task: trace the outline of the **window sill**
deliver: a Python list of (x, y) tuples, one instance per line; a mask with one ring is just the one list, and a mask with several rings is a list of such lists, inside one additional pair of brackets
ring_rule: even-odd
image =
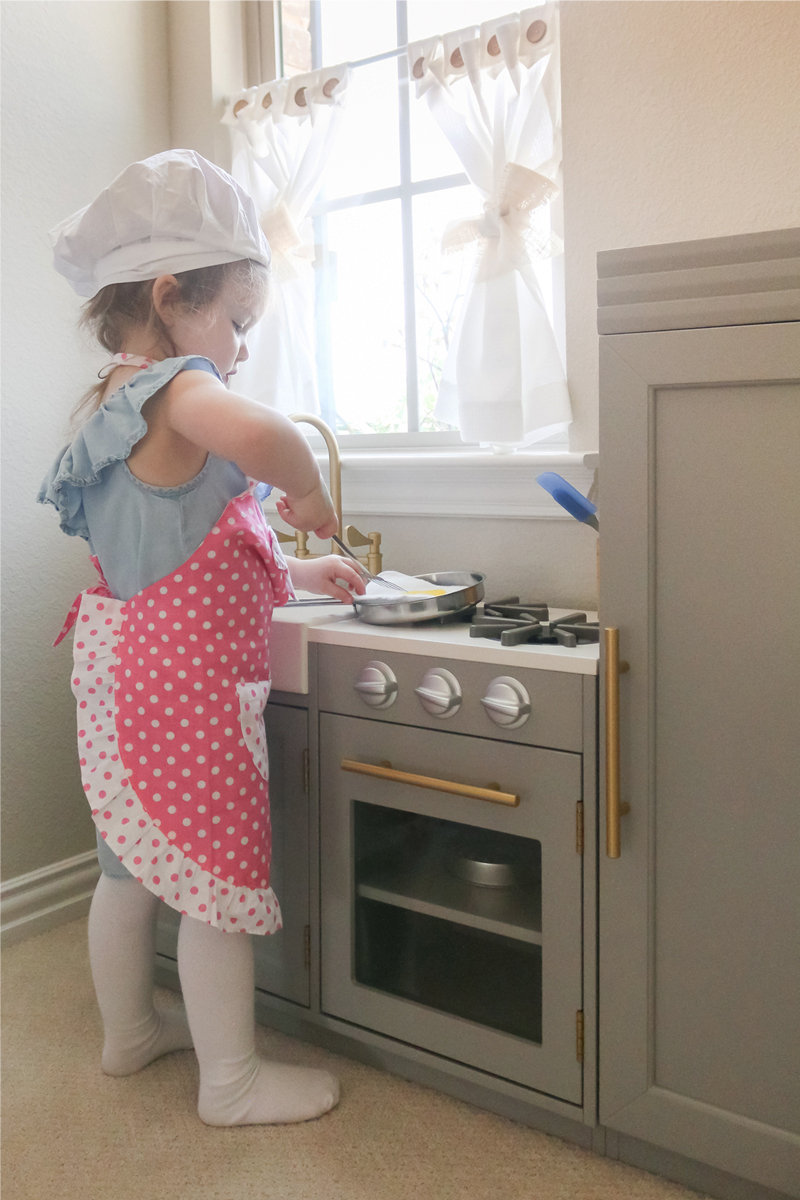
[[(573, 520), (536, 482), (536, 476), (546, 470), (555, 470), (585, 495), (592, 484), (599, 455), (590, 452), (546, 451), (496, 455), (486, 451), (459, 449), (424, 451), (342, 451), (343, 515), (436, 516), (455, 518)], [(319, 455), (322, 472), (327, 478), (327, 463), (324, 455)], [(275, 508), (270, 498), (264, 508)]]

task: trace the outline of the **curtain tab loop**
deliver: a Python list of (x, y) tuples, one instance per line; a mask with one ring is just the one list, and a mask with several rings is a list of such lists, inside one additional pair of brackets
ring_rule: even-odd
[(433, 85), (443, 83), (445, 68), (442, 50), (442, 39), (437, 35), (408, 45), (408, 68), (410, 77), (414, 80), (416, 93), (418, 100)]

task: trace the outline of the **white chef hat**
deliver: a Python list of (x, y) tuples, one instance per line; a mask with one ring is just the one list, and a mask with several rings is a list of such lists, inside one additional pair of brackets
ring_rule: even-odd
[(107, 284), (152, 279), (163, 275), (250, 258), (269, 268), (271, 258), (269, 244), (261, 230), (253, 200), (230, 175), (191, 150), (175, 148), (128, 166), (93, 202), (56, 226), (50, 233), (55, 269), (65, 276), (78, 295), (91, 298)]

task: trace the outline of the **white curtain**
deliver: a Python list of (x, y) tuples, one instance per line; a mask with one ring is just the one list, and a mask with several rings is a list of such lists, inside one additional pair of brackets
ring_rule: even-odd
[(499, 451), (533, 443), (566, 429), (571, 420), (569, 396), (560, 356), (533, 265), (534, 260), (561, 253), (561, 241), (550, 233), (547, 203), (557, 194), (561, 153), (557, 7), (551, 3), (408, 46), (410, 76), (483, 200), (483, 210), (471, 221), (453, 222), (443, 233), (443, 249), (457, 251), (472, 244), (478, 249), (475, 269), (462, 305), (443, 371), (434, 416), (460, 429), (463, 441), (491, 444)]
[(349, 76), (348, 68), (344, 65), (267, 83), (233, 96), (222, 121), (233, 129), (233, 175), (252, 196), (273, 255), (272, 293), (267, 313), (249, 338), (250, 360), (238, 369), (237, 386), (255, 399), (282, 412), (319, 412), (314, 340), (314, 251), (312, 222), (306, 215), (316, 194), (340, 124)]

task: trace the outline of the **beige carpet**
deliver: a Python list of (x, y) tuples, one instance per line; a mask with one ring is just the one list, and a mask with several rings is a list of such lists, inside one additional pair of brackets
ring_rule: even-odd
[(341, 1106), (321, 1120), (297, 1126), (221, 1130), (204, 1127), (195, 1114), (197, 1067), (191, 1051), (168, 1055), (133, 1077), (113, 1080), (100, 1071), (101, 1030), (90, 978), (84, 921), (77, 921), (3, 951), (3, 1087), (2, 1200), (691, 1200), (695, 1193), (421, 1087), (267, 1030), (260, 1031), (261, 1051), (278, 1060), (328, 1067), (342, 1079)]

